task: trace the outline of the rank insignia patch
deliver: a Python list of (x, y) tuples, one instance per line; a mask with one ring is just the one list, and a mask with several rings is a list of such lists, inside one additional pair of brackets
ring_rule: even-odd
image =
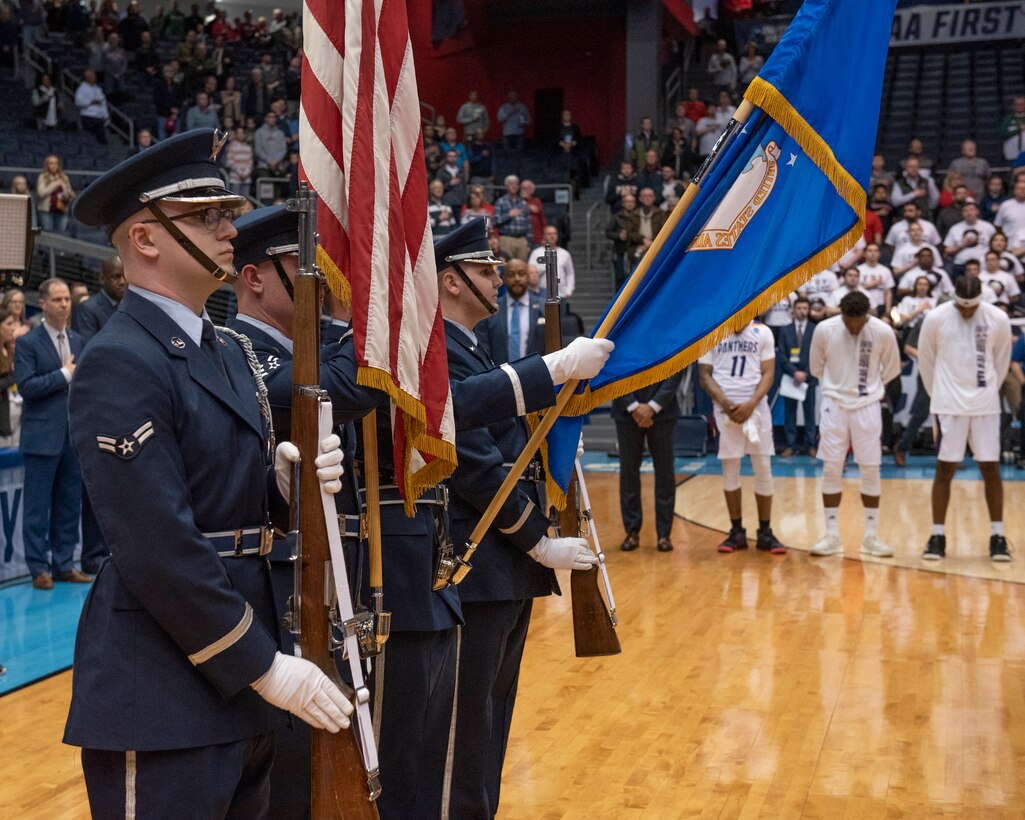
[(102, 436), (96, 436), (99, 449), (113, 454), (124, 460), (131, 460), (138, 454), (142, 447), (154, 433), (152, 422), (147, 421), (132, 433), (116, 437)]

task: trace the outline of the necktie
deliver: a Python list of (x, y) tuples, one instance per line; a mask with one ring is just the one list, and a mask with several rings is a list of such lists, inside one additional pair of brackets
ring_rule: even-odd
[(521, 328), (519, 314), (519, 309), (523, 306), (517, 301), (511, 302), (510, 325), (508, 344), (508, 361), (512, 362), (522, 358), (521, 351)]
[(62, 366), (69, 356), (65, 332), (60, 332), (57, 334), (58, 350)]
[(217, 337), (212, 322), (208, 320), (203, 321), (201, 340), (201, 347), (203, 351), (212, 362), (215, 368), (224, 378), (227, 383), (227, 374), (218, 347)]
[(799, 347), (802, 343), (804, 331), (804, 324), (800, 322), (797, 326), (797, 342)]

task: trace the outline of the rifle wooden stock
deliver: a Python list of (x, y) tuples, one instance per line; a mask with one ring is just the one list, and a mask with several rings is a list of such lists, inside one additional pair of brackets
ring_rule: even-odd
[[(315, 461), (320, 449), (319, 410), (321, 393), (319, 389), (319, 357), (320, 279), (314, 275), (298, 275), (294, 283), (295, 301), (292, 419), (291, 435), (301, 454), (298, 525), (302, 540), (301, 559), (300, 642), (302, 657), (314, 663), (346, 692), (352, 691), (340, 678), (331, 649), (332, 629), (324, 593), (332, 584), (329, 572), (330, 551)], [(312, 774), (311, 779), (311, 815), (314, 820), (341, 818), (360, 820), (377, 820), (378, 810), (369, 795), (366, 772), (356, 733), (356, 717), (354, 713), (350, 729), (333, 734), (323, 730), (311, 729)], [(349, 590), (338, 590), (338, 594), (347, 595)]]
[[(622, 652), (621, 646), (610, 615), (600, 591), (597, 567), (587, 570), (571, 570), (571, 590), (575, 651), (577, 657), (586, 657), (612, 655)], [(546, 353), (562, 349), (561, 313), (557, 277), (548, 275), (547, 286), (549, 290), (545, 305), (545, 319)], [(567, 487), (565, 508), (558, 514), (559, 533), (564, 536), (579, 536), (581, 532), (576, 473), (574, 472)], [(550, 262), (546, 253), (546, 269), (554, 264), (554, 259)]]

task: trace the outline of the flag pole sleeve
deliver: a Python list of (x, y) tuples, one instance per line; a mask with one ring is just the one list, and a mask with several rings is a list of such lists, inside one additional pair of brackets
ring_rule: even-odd
[[(557, 419), (562, 414), (580, 382), (573, 380), (564, 384), (553, 407), (546, 411), (494, 497), (478, 522), (470, 537), (470, 545), (475, 550), (492, 524), (499, 511)], [(644, 278), (652, 263), (668, 237), (679, 223), (701, 190), (699, 181), (691, 182), (666, 222), (627, 281), (599, 327), (594, 334), (594, 338), (606, 338), (621, 313)], [(745, 98), (734, 115), (733, 121), (740, 125), (746, 123), (756, 106)], [(725, 148), (721, 138), (709, 160), (714, 161), (715, 156)]]

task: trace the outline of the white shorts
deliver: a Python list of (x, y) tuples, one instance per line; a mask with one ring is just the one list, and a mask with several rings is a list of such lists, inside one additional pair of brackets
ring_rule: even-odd
[(938, 461), (958, 463), (965, 459), (966, 445), (970, 442), (975, 462), (1000, 462), (1000, 438), (1001, 418), (1000, 414), (973, 416), (937, 414), (935, 418), (939, 426), (939, 443), (937, 457)]
[(773, 435), (772, 417), (767, 401), (763, 399), (751, 416), (757, 419), (759, 434), (759, 444), (753, 444), (744, 433), (743, 426), (732, 422), (719, 405), (714, 405), (714, 416), (719, 435), (718, 459), (741, 459), (745, 454), (771, 456), (775, 454)]
[(831, 397), (823, 396), (820, 401), (819, 439), (816, 456), (823, 462), (844, 462), (849, 448), (853, 449), (854, 459), (857, 464), (867, 466), (881, 465), (882, 459), (881, 445), (882, 417), (880, 404), (874, 403), (852, 410), (845, 409), (834, 401)]

